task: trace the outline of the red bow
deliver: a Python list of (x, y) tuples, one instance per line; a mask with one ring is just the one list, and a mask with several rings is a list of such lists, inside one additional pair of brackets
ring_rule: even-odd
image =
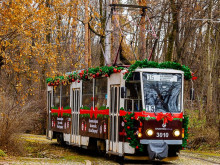
[(100, 114), (105, 115), (109, 115), (109, 109), (102, 110), (98, 110), (98, 109), (96, 106), (94, 110), (92, 106), (90, 110), (88, 110), (80, 109), (80, 114), (90, 114), (90, 118), (92, 118), (94, 114), (95, 119), (96, 117), (97, 119), (97, 115)]
[(71, 109), (63, 109), (63, 107), (60, 108), (59, 106), (59, 109), (51, 109), (51, 113), (57, 113), (59, 114), (57, 115), (62, 117), (64, 112), (65, 113), (71, 114)]
[(171, 113), (168, 113), (164, 114), (162, 112), (158, 113), (158, 115), (156, 116), (156, 120), (159, 121), (163, 119), (163, 123), (164, 125), (169, 122), (168, 121), (168, 120), (171, 121), (173, 120), (173, 115), (172, 117)]

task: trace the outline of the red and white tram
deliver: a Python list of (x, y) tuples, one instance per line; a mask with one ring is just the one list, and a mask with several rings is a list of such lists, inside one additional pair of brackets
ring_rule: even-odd
[[(182, 149), (186, 142), (187, 126), (187, 117), (184, 118), (183, 97), (184, 73), (182, 70), (139, 67), (128, 73), (127, 68), (113, 67), (96, 68), (96, 73), (87, 70), (83, 70), (67, 74), (67, 79), (63, 78), (58, 78), (48, 81), (47, 91), (48, 113), (47, 138), (52, 139), (53, 137), (57, 138), (60, 143), (86, 148), (95, 148), (108, 154), (112, 154), (120, 156), (140, 156), (152, 159), (163, 159), (170, 156), (175, 156), (178, 151)], [(108, 69), (108, 74), (102, 71)]]

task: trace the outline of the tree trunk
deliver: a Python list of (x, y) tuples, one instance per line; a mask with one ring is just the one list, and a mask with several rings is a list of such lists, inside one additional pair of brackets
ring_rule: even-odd
[[(104, 37), (100, 37), (100, 41), (101, 47), (99, 59), (100, 61), (100, 66), (104, 66), (105, 61), (104, 60), (104, 55), (102, 50), (105, 50), (105, 44)], [(106, 16), (106, 12), (104, 15), (103, 10), (103, 0), (99, 0), (100, 12), (101, 19), (100, 17), (101, 21), (101, 25), (102, 29), (105, 29)]]
[[(121, 32), (120, 29), (119, 20), (119, 16), (116, 10), (115, 12), (114, 10), (112, 18), (113, 30), (114, 31), (112, 35), (112, 61), (115, 62), (117, 54), (118, 54), (118, 51), (120, 47), (121, 35), (123, 35), (119, 32)], [(113, 4), (118, 4), (118, 0), (113, 0)], [(119, 58), (118, 56), (116, 63), (117, 65), (119, 62)]]
[[(152, 50), (151, 54), (152, 56), (152, 61), (157, 61), (158, 63), (158, 55), (156, 59), (155, 54), (155, 53), (158, 42), (158, 39), (155, 39)], [(165, 14), (165, 10), (164, 10), (161, 15), (161, 20), (160, 20), (158, 29), (160, 29), (161, 29)], [(160, 38), (160, 30), (157, 32), (157, 37)], [(163, 7), (166, 8), (166, 6)]]
[[(71, 44), (72, 50), (72, 57), (75, 57), (77, 54), (76, 43), (76, 39), (77, 23), (77, 18), (78, 14), (77, 12), (78, 0), (73, 0), (73, 4), (71, 6), (73, 9), (71, 14), (73, 19), (72, 24), (72, 46)], [(74, 58), (72, 58), (72, 64), (76, 63), (74, 62)]]
[[(139, 49), (138, 54), (138, 60), (142, 60), (146, 58), (146, 34), (145, 36), (146, 32), (146, 22), (145, 20), (146, 12), (144, 8), (142, 11), (141, 9), (141, 16), (142, 16), (140, 21), (140, 25), (139, 40), (138, 47), (139, 45), (138, 51)], [(138, 1), (140, 6), (146, 6), (146, 4), (147, 4), (145, 0), (140, 0)]]
[(84, 20), (85, 30), (85, 38), (84, 36), (85, 42), (85, 63), (86, 67), (91, 67), (91, 55), (88, 53), (90, 53), (89, 44), (89, 24), (88, 26), (89, 20), (89, 13), (88, 9), (89, 5), (89, 1), (88, 0), (84, 0), (85, 10), (85, 16)]
[[(170, 34), (169, 35), (168, 40), (169, 44), (168, 42), (168, 48), (167, 52), (165, 56), (165, 60), (168, 61), (173, 61), (174, 57), (173, 56), (174, 43), (176, 43), (177, 51), (178, 52), (179, 52), (179, 36), (178, 38), (179, 34), (179, 28), (178, 23), (179, 25), (178, 19), (179, 11), (178, 11), (179, 9), (175, 3), (175, 0), (170, 0), (171, 9), (172, 15), (172, 30)], [(180, 55), (178, 53), (177, 57), (177, 61), (178, 60)]]
[[(208, 23), (207, 30), (206, 40), (207, 42), (207, 81), (208, 85), (207, 92), (207, 113), (207, 120), (208, 124), (212, 125), (212, 121), (211, 123), (213, 116), (212, 117), (213, 112), (213, 85), (212, 74), (213, 60), (213, 52), (212, 54), (210, 46), (211, 31), (212, 33), (211, 23)], [(208, 15), (209, 19), (212, 19), (212, 1), (210, 1), (208, 9)]]

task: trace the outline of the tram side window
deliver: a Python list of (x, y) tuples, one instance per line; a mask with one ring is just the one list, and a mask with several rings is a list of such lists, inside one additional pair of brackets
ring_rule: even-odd
[(127, 82), (125, 85), (127, 88), (127, 98), (125, 98), (125, 109), (128, 111), (142, 111), (142, 107), (141, 90), (141, 85), (139, 80), (139, 82), (135, 81), (129, 81), (131, 82)]
[(95, 79), (95, 92), (94, 90), (95, 97), (94, 99), (95, 103), (95, 107), (99, 108), (98, 109), (107, 105), (107, 78), (102, 78), (98, 79)]
[(83, 81), (82, 88), (82, 105), (88, 107), (90, 109), (93, 105), (93, 80), (89, 80), (87, 81)]
[(70, 104), (70, 86), (68, 85), (63, 86), (65, 85), (62, 86), (62, 90), (61, 103), (63, 108), (69, 108)]
[(53, 94), (53, 103), (54, 107), (59, 108), (60, 106), (60, 94), (61, 86), (60, 85), (56, 87), (54, 87)]

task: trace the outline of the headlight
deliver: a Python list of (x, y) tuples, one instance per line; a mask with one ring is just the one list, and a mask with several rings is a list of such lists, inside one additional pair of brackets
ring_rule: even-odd
[(146, 133), (148, 136), (152, 136), (153, 134), (153, 130), (152, 129), (148, 129), (147, 131), (146, 129)]
[(176, 137), (180, 136), (180, 131), (177, 129), (173, 131), (173, 135)]

